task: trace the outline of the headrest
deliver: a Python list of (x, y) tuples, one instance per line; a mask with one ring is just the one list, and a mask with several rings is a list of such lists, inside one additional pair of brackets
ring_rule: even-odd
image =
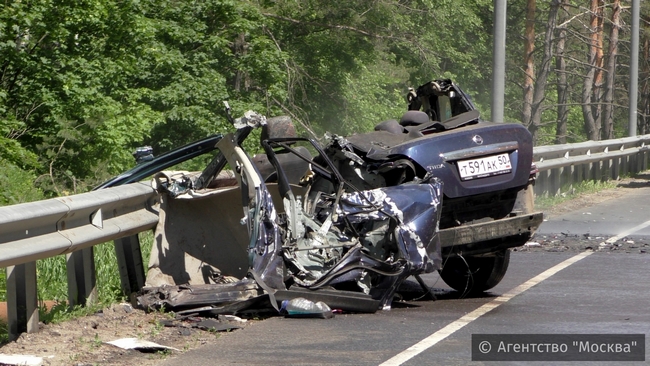
[(392, 119), (394, 120), (387, 120), (380, 123), (374, 127), (375, 132), (376, 131), (386, 131), (391, 133), (398, 134), (404, 133), (404, 128), (397, 122), (399, 121)]
[(403, 126), (415, 126), (419, 125), (423, 123), (429, 122), (429, 116), (425, 112), (412, 110), (413, 111), (407, 111), (402, 117), (399, 124)]

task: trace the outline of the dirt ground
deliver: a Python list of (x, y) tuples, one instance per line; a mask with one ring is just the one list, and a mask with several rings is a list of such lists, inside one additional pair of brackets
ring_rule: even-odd
[[(166, 358), (177, 356), (189, 350), (206, 344), (218, 342), (220, 337), (228, 336), (227, 332), (214, 331), (213, 326), (233, 326), (244, 327), (255, 326), (256, 319), (243, 322), (236, 320), (211, 320), (213, 324), (200, 324), (201, 318), (189, 318), (183, 321), (172, 321), (172, 315), (160, 312), (146, 313), (127, 304), (116, 304), (92, 315), (57, 324), (41, 324), (39, 333), (32, 334), (22, 334), (16, 341), (0, 346), (0, 354), (34, 355), (42, 358), (42, 365), (154, 365)], [(566, 237), (561, 235), (553, 237), (534, 237), (529, 245), (515, 249), (519, 251), (581, 251), (586, 249), (623, 251), (631, 253), (644, 253), (650, 249), (647, 242), (630, 243), (624, 239), (609, 248), (598, 248), (602, 238), (575, 237)], [(650, 186), (650, 175), (621, 180), (616, 188), (580, 196), (545, 210), (545, 216), (550, 217), (591, 205), (626, 194), (632, 188), (642, 186)], [(143, 352), (136, 350), (127, 350), (105, 343), (122, 338), (132, 338), (154, 342), (174, 349)]]
[[(40, 324), (40, 332), (32, 334), (23, 333), (16, 341), (0, 346), (0, 354), (9, 355), (15, 354), (24, 355), (33, 355), (42, 358), (42, 365), (154, 365), (166, 358), (206, 344), (217, 342), (224, 333), (215, 330), (215, 327), (247, 327), (251, 322), (247, 321), (189, 318), (183, 321), (174, 321), (172, 315), (160, 312), (147, 313), (139, 309), (135, 309), (129, 304), (115, 304), (94, 314), (57, 324)], [(133, 349), (123, 349), (107, 343), (121, 338), (131, 338), (148, 341), (175, 349), (151, 349), (142, 351)], [(213, 323), (203, 324), (199, 321), (207, 321)]]

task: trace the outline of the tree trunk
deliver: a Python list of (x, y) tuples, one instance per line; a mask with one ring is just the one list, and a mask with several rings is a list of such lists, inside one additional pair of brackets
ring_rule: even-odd
[(527, 7), (524, 40), (524, 66), (523, 101), (522, 123), (526, 126), (530, 128), (532, 112), (533, 93), (534, 77), (535, 73), (534, 68), (535, 31), (535, 20), (536, 0), (527, 0)]
[(617, 52), (618, 48), (620, 20), (620, 0), (614, 0), (612, 7), (611, 23), (612, 22), (610, 34), (608, 54), (607, 75), (605, 83), (604, 100), (604, 111), (603, 116), (604, 122), (605, 139), (610, 139), (614, 138), (613, 98), (614, 94)]
[[(232, 49), (233, 53), (236, 57), (242, 58), (246, 55), (247, 51), (247, 47), (246, 34), (241, 32), (237, 37), (233, 43)], [(248, 88), (248, 77), (245, 71), (241, 70), (237, 70), (233, 82), (233, 89), (239, 93), (242, 89), (247, 90)]]
[(533, 100), (531, 108), (532, 112), (531, 123), (529, 128), (532, 132), (534, 141), (538, 141), (538, 132), (541, 125), (542, 104), (545, 97), (545, 91), (548, 75), (550, 72), (552, 59), (553, 55), (552, 50), (553, 36), (555, 29), (558, 9), (560, 4), (560, 0), (552, 0), (550, 5), (548, 19), (545, 34), (543, 55), (541, 65), (535, 82)]
[(602, 91), (604, 68), (604, 56), (603, 35), (604, 5), (603, 0), (598, 0), (595, 14), (596, 22), (596, 51), (594, 83), (593, 97), (592, 101), (595, 126), (601, 140), (602, 137)]
[(584, 120), (584, 127), (588, 139), (596, 141), (599, 140), (600, 132), (597, 128), (592, 109), (592, 95), (594, 88), (595, 73), (597, 65), (597, 56), (598, 36), (597, 32), (598, 24), (598, 20), (597, 15), (599, 0), (591, 0), (590, 43), (588, 49), (588, 61), (587, 72), (584, 78), (582, 94), (582, 109)]
[[(641, 116), (641, 122), (639, 128), (639, 134), (647, 134), (650, 130), (649, 122), (650, 110), (650, 86), (646, 78), (641, 77), (640, 79), (644, 81), (641, 87), (641, 104), (643, 112)], [(650, 69), (647, 61), (650, 57), (650, 40), (646, 38), (644, 42), (643, 51), (643, 60), (647, 60), (642, 65), (643, 70), (642, 73), (644, 75), (650, 75)]]
[[(568, 118), (567, 93), (568, 85), (567, 85), (566, 62), (564, 57), (567, 32), (566, 26), (562, 26), (559, 30), (557, 37), (556, 52), (555, 58), (556, 62), (557, 84), (557, 118), (556, 135), (555, 144), (563, 144), (567, 143), (567, 122)], [(560, 17), (560, 21), (562, 24), (567, 17), (566, 12), (566, 7), (568, 3), (568, 0), (562, 0), (561, 6), (562, 10)]]

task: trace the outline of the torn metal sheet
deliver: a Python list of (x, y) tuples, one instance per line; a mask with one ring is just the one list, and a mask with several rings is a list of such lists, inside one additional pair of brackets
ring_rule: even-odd
[(165, 285), (154, 288), (145, 288), (144, 295), (139, 297), (139, 303), (147, 307), (162, 306), (168, 308), (178, 308), (197, 307), (203, 304), (225, 304), (235, 302), (243, 301), (260, 296), (262, 292), (256, 282), (246, 278), (234, 283), (218, 284), (190, 285), (183, 285), (177, 286)]
[[(160, 196), (159, 222), (154, 232), (154, 243), (152, 247), (145, 286), (152, 287), (167, 285), (194, 285), (223, 283), (229, 278), (236, 280), (244, 277), (248, 273), (247, 234), (241, 224), (241, 195), (235, 186), (211, 190), (212, 193), (199, 196), (182, 195), (189, 198), (173, 198), (168, 193)], [(216, 221), (220, 221), (220, 225), (214, 225)]]
[(266, 117), (256, 112), (250, 110), (245, 112), (244, 116), (240, 118), (234, 119), (234, 127), (238, 129), (242, 129), (247, 127), (256, 128), (260, 127), (266, 124)]

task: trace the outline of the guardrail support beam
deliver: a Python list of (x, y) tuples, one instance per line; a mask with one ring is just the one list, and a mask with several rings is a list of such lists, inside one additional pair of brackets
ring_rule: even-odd
[(630, 157), (630, 173), (635, 174), (636, 174), (642, 171), (640, 170), (641, 164), (641, 159), (642, 155), (643, 154), (639, 153)]
[(548, 196), (548, 172), (546, 171), (539, 171), (538, 175), (537, 176), (534, 188), (534, 192), (536, 196)]
[(122, 290), (124, 294), (128, 296), (138, 291), (144, 286), (145, 278), (141, 247), (138, 234), (115, 240), (114, 243), (120, 276)]
[(22, 332), (34, 333), (38, 331), (39, 316), (38, 310), (36, 274), (36, 262), (27, 262), (29, 263), (6, 267), (7, 289), (8, 332), (9, 340), (15, 340)]
[(578, 184), (582, 182), (585, 175), (585, 170), (589, 168), (584, 165), (585, 164), (581, 164), (577, 165), (574, 165), (572, 181), (574, 184)]
[(561, 171), (560, 182), (560, 193), (569, 192), (572, 190), (573, 186), (573, 180), (574, 170), (575, 168), (572, 164), (571, 166), (567, 166), (563, 167)]
[(68, 292), (69, 306), (72, 307), (79, 305), (85, 306), (93, 303), (97, 301), (97, 295), (95, 267), (93, 246), (67, 254), (66, 257), (68, 284)]
[(551, 169), (550, 176), (551, 180), (549, 186), (550, 186), (549, 191), (552, 196), (556, 196), (560, 194), (561, 192), (561, 182), (560, 178), (562, 174), (563, 170), (563, 167), (558, 167), (560, 168)]
[(638, 159), (640, 166), (637, 168), (640, 169), (636, 172), (643, 172), (647, 170), (648, 168), (648, 151), (643, 150), (639, 155), (637, 159)]

